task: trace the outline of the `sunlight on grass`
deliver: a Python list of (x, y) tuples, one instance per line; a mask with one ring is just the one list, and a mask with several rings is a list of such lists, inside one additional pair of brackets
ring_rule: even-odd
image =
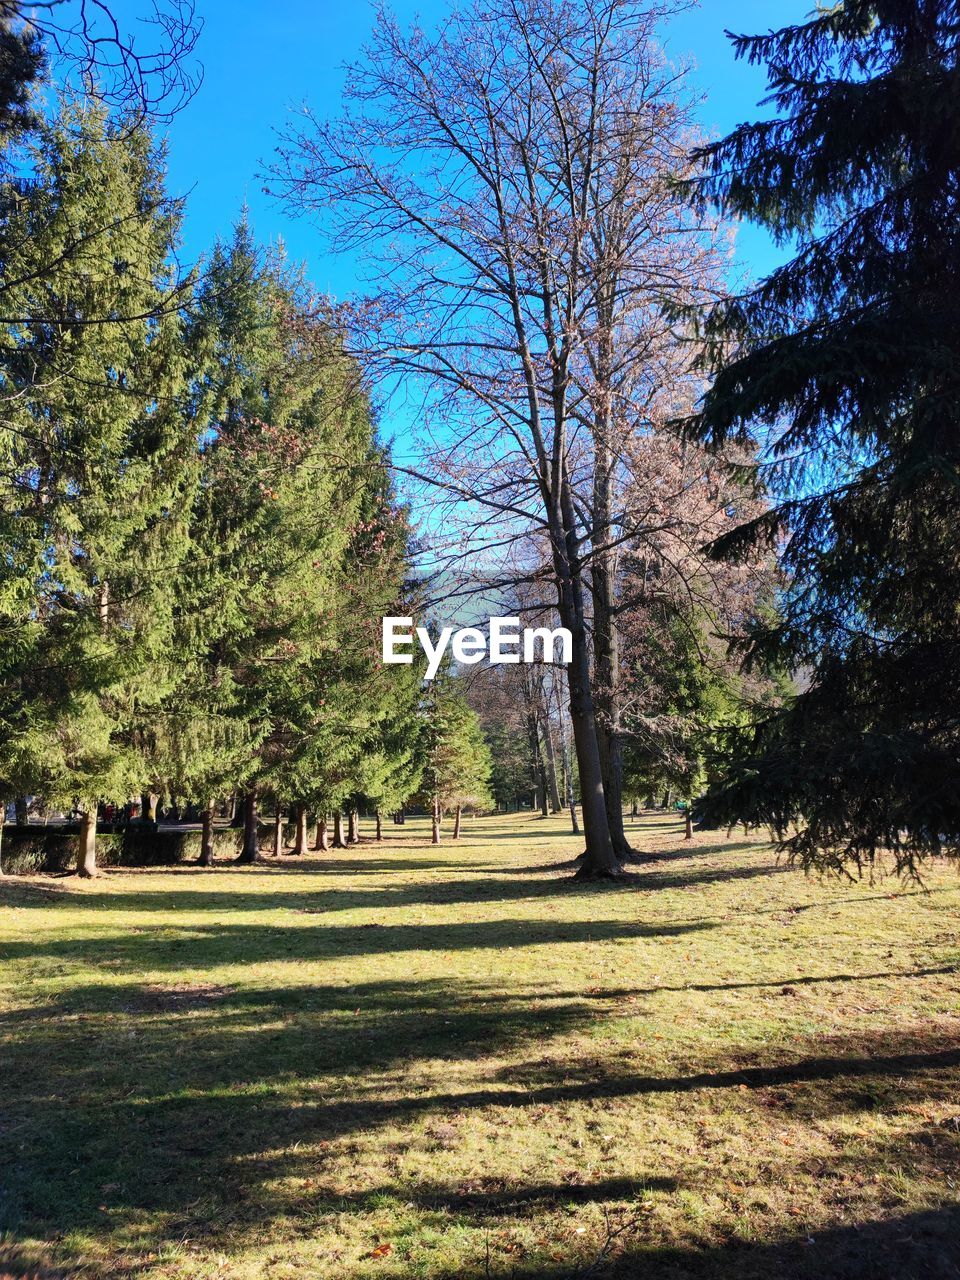
[(246, 869), (115, 871), (92, 885), (54, 879), (13, 880), (0, 887), (3, 1099), (0, 1129), (0, 1261), (17, 1275), (45, 1265), (53, 1275), (186, 1277), (571, 1277), (597, 1262), (596, 1275), (931, 1275), (952, 1246), (960, 1137), (957, 876), (935, 869), (926, 885), (821, 883), (777, 866), (768, 848), (738, 834), (704, 833), (687, 846), (673, 817), (650, 814), (630, 828), (636, 845), (665, 855), (624, 885), (584, 888), (555, 866), (579, 851), (563, 819), (494, 818), (469, 822), (462, 842), (431, 849), (423, 822), (390, 829), (384, 844)]

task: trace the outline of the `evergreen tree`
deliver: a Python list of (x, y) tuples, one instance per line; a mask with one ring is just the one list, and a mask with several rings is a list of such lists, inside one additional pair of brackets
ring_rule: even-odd
[(301, 770), (308, 803), (321, 815), (335, 813), (335, 847), (343, 843), (341, 810), (355, 815), (360, 808), (374, 810), (379, 834), (382, 811), (398, 808), (419, 787), (421, 770), (419, 705), (423, 663), (385, 667), (380, 660), (380, 621), (383, 616), (410, 611), (411, 604), (404, 600), (409, 533), (406, 511), (399, 507), (388, 479), (385, 453), (371, 444), (363, 467), (344, 479), (358, 503), (342, 570), (330, 640), (306, 674), (314, 689), (309, 701), (317, 709), (312, 725), (303, 725)]
[(257, 798), (261, 795), (299, 800), (304, 783), (298, 767), (311, 717), (307, 673), (317, 654), (331, 647), (340, 575), (357, 500), (343, 481), (350, 468), (362, 464), (369, 439), (369, 420), (357, 406), (355, 366), (341, 352), (332, 318), (314, 303), (300, 274), (279, 253), (263, 256), (243, 221), (229, 247), (217, 249), (198, 301), (200, 341), (210, 345), (210, 364), (194, 390), (199, 413), (207, 428), (200, 442), (202, 480), (192, 518), (194, 549), (186, 573), (180, 644), (185, 659), (175, 702), (185, 710), (184, 733), (196, 736), (196, 716), (203, 719), (204, 748), (193, 755), (193, 772), (180, 784), (208, 810), (213, 799), (227, 790), (244, 789), (246, 817), (243, 861), (253, 861), (257, 850)]
[(772, 461), (765, 474), (776, 500), (770, 511), (718, 541), (717, 554), (733, 555), (760, 542), (775, 544), (786, 528), (782, 557), (791, 579), (780, 617), (751, 636), (747, 658), (784, 662), (804, 672), (807, 687), (783, 708), (758, 720), (740, 740), (736, 767), (710, 797), (711, 818), (772, 824), (784, 847), (806, 864), (859, 868), (891, 849), (901, 870), (931, 853), (957, 851), (960, 825), (960, 320), (960, 135), (956, 128), (960, 90), (960, 12), (955, 0), (841, 0), (800, 26), (735, 42), (738, 55), (768, 66), (775, 117), (737, 130), (701, 154), (707, 166), (698, 197), (767, 227), (780, 242), (796, 241), (796, 256), (747, 294), (719, 304), (705, 322), (718, 374), (690, 431), (715, 445), (765, 432)]
[(492, 803), (489, 785), (492, 764), (489, 749), (476, 714), (469, 705), (457, 677), (451, 673), (448, 665), (427, 687), (422, 709), (423, 719), (424, 766), (420, 798), (432, 811), (432, 843), (439, 844), (442, 815), (452, 811), (455, 816), (453, 839), (459, 838), (461, 814), (463, 807), (484, 808)]
[(0, 434), (3, 480), (0, 527), (5, 553), (0, 566), (0, 718), (4, 728), (0, 774), (50, 802), (76, 806), (82, 817), (79, 873), (95, 874), (95, 825), (98, 800), (124, 800), (139, 784), (143, 764), (133, 730), (141, 708), (162, 698), (160, 661), (171, 636), (170, 589), (187, 544), (183, 512), (195, 479), (180, 304), (190, 284), (175, 280), (171, 267), (180, 209), (163, 196), (163, 159), (146, 131), (111, 127), (101, 109), (67, 102), (53, 122), (40, 128), (33, 156), (34, 177), (8, 179), (2, 192), (8, 312), (28, 318), (0, 330), (0, 356), (6, 412)]

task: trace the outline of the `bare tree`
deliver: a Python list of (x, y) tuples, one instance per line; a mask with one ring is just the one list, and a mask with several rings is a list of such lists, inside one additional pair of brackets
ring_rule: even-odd
[(71, 83), (125, 117), (132, 126), (148, 117), (156, 121), (170, 118), (193, 96), (201, 81), (201, 70), (190, 61), (202, 28), (192, 0), (144, 0), (141, 14), (128, 25), (121, 25), (109, 0), (0, 0), (0, 27), (14, 37), (33, 41), (62, 83)]
[[(402, 30), (388, 11), (378, 9), (374, 38), (361, 63), (350, 68), (344, 114), (330, 123), (306, 110), (283, 137), (272, 188), (294, 211), (318, 216), (335, 247), (365, 254), (379, 282), (376, 295), (353, 312), (353, 339), (373, 372), (418, 387), (431, 465), (405, 468), (411, 477), (431, 483), (450, 504), (469, 503), (481, 516), (449, 552), (449, 562), (511, 545), (532, 530), (547, 542), (557, 614), (574, 639), (569, 678), (570, 710), (582, 794), (586, 876), (617, 876), (621, 865), (611, 837), (590, 647), (592, 560), (631, 534), (594, 493), (622, 454), (612, 428), (598, 419), (601, 399), (611, 422), (617, 410), (611, 387), (634, 387), (640, 291), (649, 310), (660, 304), (668, 282), (650, 274), (644, 227), (662, 236), (691, 234), (677, 199), (671, 224), (663, 203), (680, 149), (680, 117), (670, 111), (678, 77), (657, 53), (656, 26), (682, 0), (588, 0), (504, 0), (491, 8), (478, 4), (454, 12), (436, 35)], [(643, 195), (643, 178), (659, 166), (657, 228)], [(636, 424), (636, 408), (621, 416), (620, 439)]]

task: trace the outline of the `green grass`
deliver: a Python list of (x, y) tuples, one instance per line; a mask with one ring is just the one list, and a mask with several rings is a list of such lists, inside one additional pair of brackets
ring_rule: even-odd
[(666, 855), (623, 886), (578, 886), (554, 866), (579, 850), (562, 819), (506, 818), (468, 822), (462, 842), (431, 849), (423, 823), (387, 828), (384, 845), (242, 869), (111, 872), (98, 881), (12, 880), (0, 887), (0, 1275), (286, 1278), (657, 1277), (955, 1277), (960, 1274), (960, 1088), (960, 886), (954, 871), (934, 869), (925, 885), (824, 883), (777, 867), (768, 847), (720, 832), (686, 845), (673, 817), (651, 815), (632, 827), (637, 845)]

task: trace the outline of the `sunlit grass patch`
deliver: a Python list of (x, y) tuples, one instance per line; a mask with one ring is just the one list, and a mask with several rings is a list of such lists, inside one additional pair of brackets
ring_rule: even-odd
[(16, 1274), (44, 1264), (56, 1275), (186, 1277), (573, 1277), (578, 1271), (625, 1276), (952, 1276), (957, 1263), (956, 1181), (960, 1159), (958, 883), (954, 872), (933, 869), (925, 890), (914, 885), (822, 883), (777, 866), (769, 848), (741, 834), (703, 833), (689, 846), (672, 816), (649, 815), (631, 828), (637, 845), (666, 855), (623, 886), (580, 886), (552, 868), (579, 850), (563, 819), (494, 818), (469, 822), (462, 842), (431, 848), (422, 822), (391, 830), (385, 844), (242, 869), (113, 872), (94, 884), (15, 880), (0, 889), (0, 1025), (3, 1071), (0, 1177), (4, 1264)]

